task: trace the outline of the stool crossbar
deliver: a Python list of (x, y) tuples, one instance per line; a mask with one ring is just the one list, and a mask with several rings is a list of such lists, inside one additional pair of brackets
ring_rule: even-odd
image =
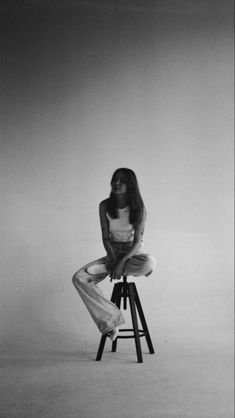
[[(140, 337), (145, 337), (148, 347), (150, 354), (154, 354), (154, 350), (150, 335), (145, 318), (136, 286), (134, 282), (127, 282), (127, 276), (123, 276), (123, 281), (115, 284), (112, 292), (111, 301), (116, 304), (119, 309), (121, 308), (121, 302), (123, 302), (123, 309), (127, 311), (127, 299), (129, 299), (129, 303), (131, 314), (133, 328), (127, 328), (118, 330), (120, 333), (114, 342), (112, 342), (112, 352), (116, 352), (117, 348), (117, 339), (127, 339), (131, 338), (135, 339), (135, 343), (137, 358), (138, 363), (142, 363), (143, 359), (140, 340)], [(107, 335), (102, 335), (100, 342), (96, 359), (96, 361), (100, 361), (102, 357), (107, 337)], [(139, 330), (137, 312), (142, 326), (142, 329)], [(128, 334), (121, 334), (128, 332)]]

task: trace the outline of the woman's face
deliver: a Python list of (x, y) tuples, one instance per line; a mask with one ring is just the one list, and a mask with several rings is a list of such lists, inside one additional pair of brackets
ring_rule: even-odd
[(119, 172), (115, 173), (112, 179), (111, 184), (112, 193), (113, 193), (116, 195), (124, 194), (127, 192), (127, 188), (125, 176), (121, 171), (117, 171)]

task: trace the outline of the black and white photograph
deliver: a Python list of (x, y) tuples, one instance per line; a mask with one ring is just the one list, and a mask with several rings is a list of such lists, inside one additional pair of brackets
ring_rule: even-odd
[(234, 418), (234, 4), (233, 0), (0, 0), (0, 182), (1, 186), (0, 331), (0, 418)]

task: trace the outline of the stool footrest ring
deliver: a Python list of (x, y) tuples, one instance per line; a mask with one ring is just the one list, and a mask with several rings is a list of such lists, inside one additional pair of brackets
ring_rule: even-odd
[[(132, 328), (128, 328), (130, 329), (119, 329), (119, 332), (133, 332), (133, 334), (131, 335), (119, 335), (118, 334), (117, 339), (120, 338), (122, 339), (135, 338), (134, 329)], [(142, 337), (146, 335), (147, 334), (143, 331), (145, 330), (138, 329), (139, 338), (140, 337)]]

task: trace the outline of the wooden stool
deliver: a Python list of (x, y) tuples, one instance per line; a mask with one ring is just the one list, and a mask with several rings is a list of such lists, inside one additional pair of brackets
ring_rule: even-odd
[[(127, 277), (123, 275), (123, 281), (115, 284), (112, 293), (111, 300), (120, 310), (121, 304), (121, 300), (123, 300), (123, 309), (126, 310), (127, 308), (127, 299), (129, 299), (133, 328), (129, 329), (120, 329), (119, 331), (120, 333), (127, 332), (132, 332), (132, 334), (124, 335), (119, 335), (113, 343), (112, 341), (112, 352), (116, 352), (117, 346), (117, 340), (124, 338), (134, 338), (136, 347), (137, 361), (142, 364), (143, 360), (141, 346), (140, 341), (140, 337), (145, 336), (146, 340), (149, 350), (150, 354), (154, 354), (154, 350), (148, 329), (139, 297), (135, 283), (133, 282), (127, 283)], [(101, 360), (104, 348), (106, 341), (107, 335), (102, 335), (97, 355), (96, 360), (97, 361)], [(138, 326), (137, 311), (141, 322), (143, 329), (139, 329)]]

